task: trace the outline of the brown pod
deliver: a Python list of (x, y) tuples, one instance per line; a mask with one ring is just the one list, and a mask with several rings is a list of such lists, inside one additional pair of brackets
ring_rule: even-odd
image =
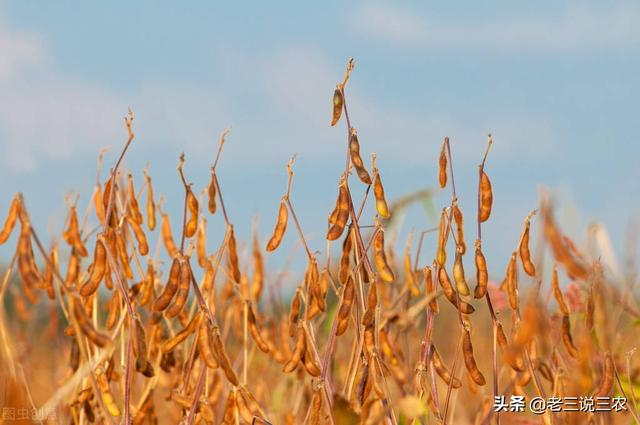
[(174, 241), (171, 229), (170, 218), (168, 214), (162, 212), (162, 223), (161, 232), (164, 245), (170, 257), (175, 257), (178, 251), (175, 241)]
[(340, 306), (337, 315), (338, 324), (336, 330), (336, 335), (339, 336), (343, 334), (346, 330), (348, 326), (351, 309), (355, 296), (355, 284), (351, 275), (344, 286), (342, 298)]
[(155, 300), (153, 306), (153, 311), (162, 311), (167, 308), (167, 307), (173, 298), (178, 289), (181, 274), (182, 264), (181, 260), (177, 257), (173, 259), (173, 261), (170, 270), (168, 279), (163, 291)]
[[(17, 254), (18, 270), (21, 278), (24, 284), (23, 289), (29, 301), (33, 304), (38, 300), (34, 290), (42, 285), (43, 279), (35, 263), (31, 241), (31, 228), (27, 222), (22, 225), (20, 236), (18, 242)], [(77, 256), (71, 255), (72, 258), (77, 259)], [(78, 268), (74, 266), (74, 271)]]
[(215, 214), (217, 209), (216, 198), (217, 195), (216, 178), (215, 174), (212, 169), (211, 178), (208, 187), (207, 191), (208, 197), (208, 209), (211, 214)]
[(295, 337), (298, 327), (298, 322), (300, 313), (301, 303), (300, 297), (297, 291), (293, 297), (291, 302), (291, 306), (289, 316), (289, 323), (288, 327), (289, 337)]
[(286, 203), (286, 199), (287, 198), (283, 197), (280, 202), (277, 221), (274, 230), (273, 234), (266, 246), (266, 251), (271, 252), (278, 248), (281, 242), (286, 231), (288, 220), (288, 209)]
[(322, 393), (323, 389), (320, 385), (314, 392), (311, 404), (308, 425), (320, 425), (321, 421), (323, 401), (323, 397)]
[(270, 350), (269, 346), (261, 335), (253, 309), (250, 304), (248, 306), (248, 314), (249, 330), (252, 337), (259, 349), (264, 352), (268, 354)]
[(283, 372), (290, 373), (294, 371), (298, 365), (306, 349), (306, 333), (303, 327), (298, 328), (298, 333), (295, 348), (290, 358), (284, 366), (283, 368)]
[(129, 255), (127, 251), (126, 241), (123, 233), (116, 233), (115, 236), (116, 248), (122, 268), (123, 273), (127, 279), (133, 279), (134, 276), (132, 268), (131, 268)]
[(203, 216), (200, 221), (200, 225), (198, 228), (198, 233), (196, 245), (196, 249), (199, 267), (206, 269), (208, 261), (206, 251), (206, 220)]
[(525, 227), (522, 234), (519, 248), (519, 252), (523, 267), (524, 271), (530, 276), (535, 276), (535, 269), (534, 265), (531, 260), (530, 256), (531, 256), (529, 248), (530, 222), (529, 217), (525, 222)]
[(0, 232), (0, 245), (4, 244), (8, 239), (14, 227), (19, 214), (21, 208), (21, 204), (19, 196), (15, 196), (13, 199), (9, 209), (9, 211), (1, 231)]
[(564, 297), (559, 285), (558, 273), (556, 263), (553, 267), (552, 278), (552, 285), (554, 296), (558, 305), (560, 310), (564, 316), (568, 316), (570, 312), (568, 307), (564, 299)]
[(508, 342), (501, 323), (498, 322), (496, 326), (496, 337), (497, 343), (506, 359), (513, 370), (520, 372), (524, 372), (526, 370), (521, 357), (510, 351), (508, 344)]
[(132, 346), (133, 352), (136, 357), (141, 357), (146, 358), (147, 354), (146, 334), (143, 326), (141, 321), (139, 317), (136, 317), (130, 321), (130, 331), (132, 335)]
[(411, 294), (416, 297), (420, 295), (420, 290), (416, 282), (415, 274), (412, 266), (411, 259), (410, 246), (408, 241), (405, 251), (404, 260), (404, 272), (407, 286)]
[(140, 211), (139, 206), (137, 201), (134, 187), (133, 176), (130, 174), (128, 174), (128, 209), (129, 215), (134, 221), (140, 225), (143, 223), (143, 217)]
[(514, 252), (511, 257), (510, 261), (507, 268), (506, 285), (509, 301), (510, 305), (513, 310), (517, 310), (519, 306), (518, 291), (518, 270), (516, 257), (516, 253)]
[(446, 249), (446, 245), (448, 237), (447, 219), (446, 208), (443, 208), (439, 224), (439, 234), (437, 248), (436, 258), (436, 262), (440, 267), (444, 267), (446, 263), (447, 256)]
[(239, 284), (241, 279), (241, 275), (239, 267), (239, 263), (237, 251), (237, 244), (235, 236), (234, 229), (233, 225), (229, 224), (228, 227), (229, 237), (227, 247), (227, 255), (230, 267), (232, 272), (232, 276), (235, 282)]
[(187, 208), (189, 213), (189, 217), (186, 223), (185, 232), (185, 237), (190, 238), (194, 236), (196, 232), (198, 223), (199, 206), (198, 201), (196, 197), (190, 189), (187, 190), (186, 198)]
[(339, 193), (336, 212), (335, 221), (328, 230), (327, 235), (327, 239), (332, 241), (338, 239), (342, 234), (349, 218), (349, 195), (347, 190), (345, 181), (341, 180), (339, 187)]
[(71, 205), (69, 215), (69, 222), (67, 228), (64, 232), (63, 236), (66, 241), (70, 246), (74, 248), (78, 255), (82, 257), (86, 257), (89, 254), (83, 242), (80, 234), (76, 208), (77, 207)]
[(378, 274), (383, 281), (388, 282), (393, 282), (395, 278), (394, 274), (388, 263), (385, 252), (384, 241), (384, 231), (381, 226), (378, 226), (375, 234), (373, 243), (374, 255), (374, 261)]
[(101, 240), (97, 239), (94, 254), (94, 258), (90, 274), (87, 280), (80, 289), (79, 293), (83, 296), (88, 296), (94, 293), (97, 289), (104, 276), (106, 268), (106, 250)]
[(121, 305), (120, 296), (120, 292), (117, 290), (113, 291), (113, 295), (108, 303), (108, 315), (105, 324), (106, 329), (113, 330), (117, 322), (118, 314), (120, 310)]
[(459, 250), (457, 250), (454, 263), (453, 270), (453, 276), (456, 283), (456, 288), (459, 294), (466, 296), (468, 296), (470, 293), (468, 286), (466, 282), (462, 260), (462, 256)]
[(384, 218), (388, 218), (390, 215), (387, 203), (385, 197), (384, 188), (382, 184), (380, 175), (377, 169), (374, 168), (374, 194), (376, 202), (376, 209), (379, 215)]
[(171, 318), (176, 316), (182, 312), (188, 298), (191, 280), (191, 276), (192, 272), (188, 258), (185, 258), (181, 266), (180, 271), (178, 289), (173, 303), (166, 312), (166, 317)]
[[(196, 330), (198, 326), (201, 322), (202, 315), (200, 312), (195, 315), (183, 329), (171, 338), (165, 341), (161, 344), (160, 348), (163, 353), (167, 353), (172, 351), (177, 346), (189, 337)], [(207, 320), (202, 320), (203, 323)]]
[(610, 396), (614, 381), (615, 368), (611, 354), (605, 354), (602, 376), (601, 380), (594, 394), (595, 397), (606, 397)]
[(455, 203), (452, 211), (454, 220), (456, 224), (457, 234), (457, 248), (463, 256), (466, 252), (466, 244), (464, 238), (464, 220), (463, 215), (457, 203)]
[(229, 393), (228, 397), (225, 403), (225, 407), (223, 412), (222, 425), (236, 425), (240, 421), (237, 407), (236, 398), (237, 397), (235, 388), (232, 388)]
[[(115, 201), (115, 196), (112, 196), (112, 179), (108, 178), (105, 184), (103, 195), (103, 203), (105, 211), (105, 222), (107, 226), (113, 228), (117, 226), (118, 222), (118, 216), (117, 205)], [(107, 211), (110, 209), (109, 217), (106, 217)], [(117, 185), (116, 188), (117, 191)]]
[(313, 354), (309, 348), (310, 344), (306, 343), (306, 349), (301, 360), (305, 369), (310, 376), (315, 377), (319, 377), (321, 374), (321, 369), (319, 365), (314, 361)]
[(149, 252), (149, 247), (146, 236), (143, 230), (141, 225), (133, 219), (127, 215), (127, 220), (132, 229), (138, 245), (138, 250), (141, 256), (146, 256)]
[(364, 165), (363, 161), (360, 155), (360, 147), (357, 135), (357, 132), (355, 128), (351, 128), (351, 131), (349, 141), (349, 150), (350, 154), (351, 162), (356, 170), (358, 176), (361, 181), (365, 184), (370, 185), (372, 181), (370, 176)]
[(110, 388), (109, 382), (106, 375), (102, 369), (98, 368), (96, 371), (96, 378), (98, 385), (99, 391), (107, 410), (111, 416), (118, 417), (121, 413), (119, 408), (116, 403)]
[(474, 297), (477, 299), (482, 298), (486, 294), (488, 283), (488, 273), (486, 261), (485, 257), (482, 251), (479, 239), (476, 243), (475, 256), (474, 258), (476, 267), (476, 271), (477, 285), (474, 292)]
[(475, 311), (474, 307), (461, 299), (458, 299), (458, 295), (454, 289), (450, 280), (449, 276), (444, 267), (440, 267), (438, 274), (439, 283), (443, 290), (443, 293), (449, 302), (457, 308), (458, 308), (458, 303), (459, 301), (460, 312), (466, 314), (471, 314)]
[(571, 333), (571, 328), (569, 315), (563, 315), (562, 320), (562, 337), (563, 343), (567, 351), (574, 359), (578, 359), (578, 351), (574, 344), (573, 339)]
[(493, 195), (492, 188), (490, 180), (488, 176), (482, 168), (480, 175), (480, 203), (479, 218), (482, 223), (488, 220), (491, 214), (492, 207), (493, 201)]
[(210, 334), (208, 321), (205, 319), (201, 321), (201, 322), (198, 328), (197, 339), (197, 346), (200, 353), (205, 363), (209, 368), (214, 369), (218, 368), (219, 364), (212, 350), (212, 344)]
[(145, 176), (147, 183), (146, 211), (147, 217), (147, 223), (149, 230), (153, 231), (156, 226), (156, 205), (155, 205), (153, 189), (151, 178), (145, 171)]
[(100, 332), (94, 327), (83, 306), (81, 301), (76, 298), (72, 298), (71, 301), (73, 314), (81, 331), (87, 338), (92, 343), (101, 348), (105, 347), (111, 340), (110, 340), (109, 336)]
[[(436, 288), (434, 283), (432, 271), (430, 267), (424, 267), (423, 271), (425, 279), (425, 294), (430, 296), (435, 295)], [(433, 296), (429, 303), (429, 307), (432, 313), (439, 313), (439, 308), (437, 298)]]
[(331, 125), (335, 126), (341, 117), (343, 105), (344, 99), (343, 101), (343, 96), (342, 91), (340, 86), (337, 86), (334, 92), (332, 100), (333, 109)]
[(257, 232), (254, 232), (253, 241), (253, 247), (252, 252), (254, 263), (254, 267), (251, 291), (252, 298), (255, 302), (259, 302), (262, 294), (264, 282), (264, 259), (261, 251), (259, 242)]
[(439, 184), (441, 188), (445, 187), (447, 183), (447, 166), (448, 164), (446, 150), (446, 144), (449, 142), (447, 137), (443, 142), (439, 158)]
[[(459, 379), (452, 377), (450, 370), (449, 370), (439, 354), (435, 346), (432, 344), (431, 346), (432, 360), (434, 368), (439, 376), (445, 383), (450, 384), (453, 388), (457, 388), (461, 387), (461, 383)], [(451, 383), (452, 379), (454, 381)]]
[(339, 282), (343, 284), (346, 282), (350, 272), (350, 256), (353, 244), (351, 230), (349, 230), (346, 235), (343, 243), (341, 256), (339, 264), (339, 272), (338, 274)]
[(218, 329), (214, 329), (213, 336), (213, 347), (220, 365), (227, 379), (233, 386), (239, 386), (239, 381), (230, 361), (223, 344), (222, 343), (219, 331)]
[(486, 384), (486, 381), (483, 375), (477, 366), (474, 356), (470, 333), (467, 329), (464, 334), (462, 351), (463, 349), (463, 356), (465, 365), (469, 374), (472, 379), (477, 385), (482, 386)]
[(94, 190), (94, 206), (97, 218), (100, 224), (104, 225), (105, 222), (106, 210), (102, 193), (102, 189), (100, 183), (97, 183)]

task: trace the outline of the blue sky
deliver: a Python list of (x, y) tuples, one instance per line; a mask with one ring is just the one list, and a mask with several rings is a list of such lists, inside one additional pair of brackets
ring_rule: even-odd
[[(285, 183), (285, 165), (291, 154), (297, 154), (293, 201), (314, 249), (324, 249), (322, 238), (344, 160), (345, 130), (329, 126), (331, 94), (349, 56), (355, 57), (357, 65), (348, 88), (349, 108), (366, 156), (375, 151), (389, 198), (436, 184), (436, 165), (442, 136), (450, 136), (463, 211), (471, 218), (476, 185), (476, 169), (490, 131), (496, 141), (487, 166), (495, 188), (495, 212), (485, 231), (490, 267), (499, 274), (517, 240), (524, 216), (537, 205), (539, 187), (549, 187), (562, 201), (560, 219), (577, 242), (584, 243), (586, 225), (598, 219), (609, 229), (616, 252), (621, 254), (628, 229), (640, 212), (638, 99), (640, 94), (640, 5), (632, 2), (470, 2), (465, 6), (449, 2), (293, 2), (244, 4), (237, 2), (190, 2), (188, 7), (172, 2), (33, 2), (0, 1), (0, 210), (4, 216), (14, 191), (22, 191), (41, 234), (59, 230), (65, 210), (64, 196), (70, 189), (80, 194), (83, 207), (92, 189), (98, 149), (111, 145), (107, 161), (112, 162), (126, 135), (121, 121), (129, 105), (136, 113), (136, 139), (125, 165), (139, 171), (149, 161), (157, 190), (167, 197), (167, 210), (178, 212), (182, 196), (175, 168), (179, 152), (186, 152), (189, 179), (203, 188), (219, 134), (228, 124), (233, 126), (220, 166), (221, 181), (232, 219), (242, 237), (249, 235), (254, 214), (260, 213), (262, 238), (269, 234)], [(404, 222), (405, 228), (425, 229), (434, 223), (415, 207)], [(275, 265), (282, 265), (295, 240), (292, 231), (280, 256), (269, 260)], [(217, 217), (211, 221), (212, 250), (222, 227)], [(13, 247), (0, 247), (0, 258), (8, 258)], [(448, 193), (437, 193), (438, 206), (448, 201)]]

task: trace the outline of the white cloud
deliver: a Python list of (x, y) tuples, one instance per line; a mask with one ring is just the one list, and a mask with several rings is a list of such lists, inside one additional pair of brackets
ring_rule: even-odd
[(531, 50), (566, 51), (572, 50), (640, 47), (640, 26), (636, 25), (640, 18), (640, 5), (633, 3), (623, 3), (601, 10), (580, 6), (572, 6), (553, 16), (503, 16), (490, 20), (469, 20), (439, 21), (384, 3), (366, 4), (356, 10), (355, 27), (358, 32), (368, 37), (398, 45), (434, 48), (464, 48), (514, 51)]

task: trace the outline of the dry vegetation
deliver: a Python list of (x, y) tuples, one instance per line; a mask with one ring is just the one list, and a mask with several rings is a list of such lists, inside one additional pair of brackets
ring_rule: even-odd
[[(444, 138), (439, 160), (439, 186), (451, 191), (451, 203), (442, 209), (439, 227), (408, 237), (404, 253), (385, 247), (385, 228), (394, 214), (394, 205), (388, 205), (374, 154), (370, 170), (364, 163), (356, 130), (349, 120), (345, 91), (354, 62), (349, 61), (344, 80), (335, 87), (331, 125), (346, 123), (348, 149), (344, 173), (339, 178), (335, 207), (328, 205), (327, 246), (309, 247), (292, 205), (293, 159), (287, 164), (288, 180), (266, 248), (255, 231), (247, 255), (241, 255), (216, 171), (227, 131), (222, 134), (208, 183), (199, 197), (186, 177), (184, 156), (179, 159), (178, 175), (184, 185), (184, 215), (171, 218), (159, 208), (147, 169), (137, 192), (132, 175), (121, 172), (119, 165), (134, 140), (132, 113), (124, 119), (129, 139), (105, 181), (99, 177), (83, 216), (78, 214), (77, 200), (69, 199), (63, 236), (45, 247), (30, 222), (28, 204), (21, 193), (14, 196), (0, 238), (2, 244), (15, 232), (18, 247), (2, 278), (0, 312), (2, 407), (44, 409), (47, 423), (135, 423), (312, 424), (629, 423), (636, 418), (639, 365), (632, 355), (640, 313), (632, 296), (635, 276), (617, 277), (599, 263), (597, 250), (582, 251), (559, 229), (548, 197), (527, 216), (503, 275), (495, 264), (489, 270), (483, 254), (482, 224), (492, 217), (493, 191), (485, 166), (492, 142), (490, 137), (478, 169), (478, 199), (466, 200), (467, 222), (456, 194), (450, 139)], [(627, 396), (627, 410), (619, 413), (494, 413), (494, 395), (537, 397)], [(303, 277), (265, 270), (264, 256), (277, 251), (284, 237), (299, 238), (309, 263)], [(216, 251), (207, 253), (206, 216), (221, 215), (227, 230)], [(164, 265), (149, 245), (150, 234), (157, 233), (170, 260)], [(423, 243), (437, 243), (435, 260), (424, 263), (420, 255)], [(272, 289), (281, 278), (288, 275), (291, 302)], [(542, 237), (533, 257), (529, 249), (529, 239), (536, 227)], [(375, 209), (375, 223), (360, 223), (364, 209)], [(362, 200), (353, 199), (353, 184), (367, 188)], [(545, 255), (553, 264), (543, 273)], [(332, 260), (328, 247), (342, 253)], [(464, 258), (475, 270), (464, 269)], [(475, 243), (469, 231), (477, 231)]]

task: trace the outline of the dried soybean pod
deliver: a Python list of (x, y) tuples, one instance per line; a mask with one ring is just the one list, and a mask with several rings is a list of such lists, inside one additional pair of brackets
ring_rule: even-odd
[(384, 231), (378, 223), (373, 243), (374, 255), (374, 262), (379, 275), (382, 280), (386, 282), (390, 282), (394, 281), (395, 277), (393, 272), (388, 264), (385, 252), (384, 241)]
[(251, 290), (252, 298), (255, 302), (259, 302), (262, 294), (264, 282), (264, 261), (262, 253), (260, 247), (257, 231), (255, 231), (253, 237), (253, 245), (252, 254), (254, 262), (254, 266), (252, 284)]
[(113, 295), (108, 303), (108, 314), (107, 318), (105, 322), (105, 328), (112, 331), (116, 324), (117, 320), (118, 313), (121, 305), (120, 298), (120, 292), (117, 290), (113, 291)]
[(97, 289), (104, 276), (106, 268), (106, 250), (102, 242), (99, 238), (96, 242), (94, 253), (94, 258), (90, 275), (79, 291), (82, 296), (88, 296), (94, 293)]
[[(441, 357), (434, 344), (431, 345), (432, 359), (433, 365), (438, 375), (445, 383), (450, 384), (454, 388), (458, 388), (462, 386), (460, 380), (452, 376), (449, 370), (444, 362)], [(451, 383), (451, 379), (453, 382)]]
[(376, 209), (379, 215), (384, 218), (388, 218), (390, 214), (389, 215), (389, 211), (385, 196), (383, 184), (382, 185), (380, 174), (375, 166), (375, 154), (372, 154), (373, 169), (374, 177), (374, 194), (376, 202)]
[(53, 247), (51, 253), (48, 260), (45, 265), (45, 269), (43, 279), (43, 284), (48, 296), (50, 300), (55, 300), (55, 292), (53, 280), (54, 278), (54, 270), (58, 270), (58, 260), (57, 247)]
[(248, 308), (248, 312), (249, 330), (251, 335), (259, 349), (265, 353), (269, 353), (270, 351), (269, 346), (266, 342), (262, 336), (258, 327), (257, 321), (252, 307), (249, 304)]
[(296, 368), (300, 361), (306, 349), (306, 333), (303, 327), (299, 327), (298, 331), (295, 349), (292, 353), (291, 357), (283, 367), (283, 372), (288, 373), (293, 372)]
[(110, 338), (106, 335), (96, 330), (86, 312), (80, 300), (76, 298), (71, 298), (72, 308), (72, 312), (82, 332), (87, 338), (90, 341), (97, 346), (103, 348), (110, 342)]
[(474, 356), (470, 333), (468, 329), (465, 329), (463, 339), (463, 348), (462, 346), (464, 362), (468, 372), (472, 379), (477, 385), (482, 386), (486, 384), (486, 381), (483, 375), (477, 366)]
[[(31, 239), (31, 226), (27, 223), (23, 223), (18, 241), (17, 254), (18, 270), (21, 278), (24, 284), (23, 289), (29, 301), (33, 304), (37, 301), (37, 295), (33, 292), (35, 288), (40, 287), (43, 279), (34, 261)], [(78, 259), (75, 255), (72, 257)]]
[(217, 209), (216, 198), (217, 194), (216, 179), (215, 173), (212, 166), (210, 182), (207, 189), (208, 199), (208, 209), (211, 214), (215, 214)]
[(320, 425), (321, 416), (322, 412), (323, 401), (322, 386), (318, 386), (318, 388), (314, 392), (312, 400), (312, 404), (310, 408), (309, 420), (308, 425)]
[(460, 311), (464, 314), (472, 314), (476, 309), (470, 304), (466, 302), (461, 299), (458, 300), (458, 296), (453, 287), (447, 272), (445, 268), (439, 268), (438, 277), (439, 275), (439, 281), (442, 288), (445, 296), (451, 304), (458, 308), (458, 301), (459, 303)]
[(8, 239), (14, 227), (19, 214), (21, 207), (20, 197), (17, 194), (13, 199), (9, 209), (7, 217), (0, 233), (0, 245), (4, 244)]
[(468, 286), (466, 282), (462, 260), (462, 256), (459, 249), (457, 249), (453, 269), (453, 273), (454, 279), (456, 283), (456, 288), (459, 294), (466, 296), (468, 296), (470, 293)]
[(258, 423), (254, 420), (255, 416), (248, 406), (247, 401), (244, 397), (244, 395), (242, 391), (242, 387), (239, 387), (236, 396), (236, 404), (239, 415), (243, 422), (253, 424)]
[(280, 202), (277, 221), (274, 230), (273, 234), (266, 246), (266, 251), (271, 252), (278, 248), (281, 242), (286, 231), (288, 219), (288, 209), (286, 203), (286, 196), (283, 196)]
[(447, 254), (446, 253), (446, 245), (448, 236), (446, 207), (442, 209), (441, 216), (439, 226), (439, 234), (437, 248), (436, 258), (436, 262), (440, 267), (444, 267), (446, 263)]
[(614, 374), (615, 372), (613, 360), (611, 354), (607, 353), (605, 355), (602, 376), (601, 380), (594, 394), (595, 397), (606, 397), (610, 396), (614, 381)]
[(130, 172), (128, 175), (128, 200), (129, 214), (134, 221), (140, 225), (143, 223), (143, 217), (140, 211), (135, 192), (133, 180), (133, 177)]
[(194, 236), (196, 232), (198, 223), (198, 219), (199, 207), (198, 201), (196, 197), (190, 188), (187, 189), (186, 200), (187, 206), (189, 213), (189, 217), (186, 224), (185, 231), (185, 237), (190, 238)]
[(236, 425), (239, 421), (238, 411), (237, 407), (236, 398), (236, 389), (232, 388), (229, 392), (227, 400), (225, 403), (225, 408), (223, 413), (222, 424), (225, 425)]
[(206, 253), (206, 220), (203, 216), (200, 221), (200, 225), (198, 228), (198, 234), (197, 238), (196, 249), (198, 261), (199, 266), (204, 269), (207, 265), (208, 261)]
[(228, 226), (229, 236), (228, 243), (227, 247), (229, 264), (231, 266), (232, 276), (236, 283), (240, 283), (241, 277), (239, 266), (237, 250), (237, 245), (233, 225), (229, 224)]
[(491, 214), (493, 199), (493, 195), (491, 183), (489, 178), (483, 168), (482, 168), (480, 172), (480, 203), (479, 218), (482, 223), (488, 220)]
[[(425, 294), (430, 295), (435, 294), (436, 289), (434, 283), (433, 276), (431, 268), (427, 266), (428, 267), (424, 267), (423, 271), (425, 279)], [(434, 295), (429, 303), (429, 307), (432, 313), (439, 313), (439, 308), (437, 299)]]
[(290, 311), (289, 316), (289, 336), (293, 338), (296, 334), (298, 327), (298, 323), (300, 312), (301, 302), (299, 294), (297, 290), (292, 299)]
[(456, 224), (457, 234), (457, 248), (463, 256), (466, 252), (466, 244), (464, 238), (464, 220), (463, 215), (456, 201), (452, 208), (453, 216), (454, 220)]
[(140, 318), (136, 316), (131, 321), (131, 328), (130, 332), (132, 333), (132, 344), (133, 352), (136, 357), (142, 357), (146, 358), (147, 353), (146, 334)]
[(153, 188), (151, 178), (145, 170), (144, 172), (147, 183), (146, 211), (147, 217), (147, 222), (149, 230), (153, 231), (156, 226), (156, 208), (154, 198)]
[(350, 254), (352, 249), (353, 243), (351, 232), (351, 227), (345, 237), (342, 248), (342, 252), (339, 264), (339, 272), (338, 274), (339, 282), (343, 284), (347, 281), (350, 271)]
[(153, 311), (163, 311), (170, 303), (178, 289), (182, 266), (181, 261), (177, 256), (173, 260), (170, 270), (168, 280), (162, 293), (155, 299), (153, 306)]
[(563, 315), (568, 316), (570, 312), (568, 307), (565, 301), (561, 290), (559, 284), (558, 273), (557, 268), (557, 264), (554, 263), (552, 275), (552, 286), (555, 299), (558, 304), (559, 308)]
[(121, 266), (125, 276), (128, 279), (134, 279), (133, 271), (131, 267), (126, 245), (126, 241), (123, 233), (115, 233), (115, 239), (117, 252), (119, 256)]
[(209, 368), (214, 369), (218, 368), (219, 364), (212, 350), (208, 321), (205, 319), (201, 321), (201, 322), (198, 328), (197, 339), (197, 343), (198, 349), (205, 363)]
[(527, 217), (525, 221), (525, 226), (520, 240), (519, 251), (520, 256), (522, 263), (524, 271), (530, 276), (535, 276), (535, 269), (534, 265), (531, 260), (530, 256), (531, 256), (529, 247), (530, 229), (530, 217), (535, 211)]
[(412, 265), (411, 260), (410, 243), (411, 237), (409, 237), (407, 241), (404, 258), (404, 270), (405, 278), (407, 282), (407, 286), (413, 296), (420, 296), (420, 290), (416, 282), (415, 274)]
[(351, 128), (350, 136), (349, 141), (349, 147), (351, 162), (356, 170), (358, 176), (361, 181), (365, 184), (370, 185), (372, 181), (370, 176), (364, 165), (363, 161), (360, 155), (360, 147), (358, 139), (357, 132), (355, 128)]
[(223, 344), (222, 343), (219, 331), (216, 327), (213, 333), (213, 347), (220, 365), (228, 381), (234, 386), (238, 386), (239, 381), (230, 361)]
[(338, 309), (337, 318), (338, 322), (336, 330), (336, 335), (339, 336), (343, 334), (346, 330), (348, 326), (351, 309), (355, 296), (355, 284), (351, 275), (344, 286), (342, 298), (339, 310)]
[(180, 268), (179, 283), (175, 298), (172, 304), (166, 312), (166, 317), (171, 318), (176, 316), (181, 313), (188, 298), (191, 280), (191, 276), (192, 272), (188, 258), (185, 258)]
[(69, 221), (68, 226), (64, 233), (64, 237), (68, 244), (74, 248), (79, 256), (84, 257), (88, 256), (88, 252), (84, 244), (80, 235), (77, 215), (77, 211), (75, 206), (71, 206), (69, 214)]
[(441, 188), (445, 187), (447, 183), (447, 166), (448, 164), (446, 152), (446, 145), (448, 142), (448, 136), (443, 141), (441, 150), (439, 158), (439, 184)]
[(132, 218), (127, 215), (127, 220), (132, 229), (138, 245), (138, 250), (141, 256), (146, 256), (149, 252), (149, 247), (146, 236), (143, 229), (141, 225)]
[(475, 258), (477, 285), (474, 292), (474, 297), (477, 299), (482, 298), (486, 294), (488, 283), (488, 272), (487, 267), (486, 260), (481, 248), (481, 244), (480, 240), (476, 240)]
[(94, 199), (94, 206), (97, 218), (100, 224), (104, 225), (105, 222), (106, 210), (102, 193), (102, 189), (100, 183), (97, 183), (94, 190), (95, 194)]
[(496, 337), (498, 345), (509, 364), (514, 371), (522, 372), (526, 370), (521, 357), (513, 353), (509, 350), (508, 343), (502, 324), (499, 321), (496, 326)]
[(309, 348), (310, 344), (307, 343), (305, 352), (301, 360), (305, 369), (310, 376), (315, 377), (319, 377), (321, 374), (321, 370), (319, 365), (315, 361), (312, 353)]
[(339, 120), (341, 116), (343, 107), (343, 98), (342, 87), (339, 83), (334, 91), (332, 100), (333, 110), (332, 117), (331, 126), (335, 126)]
[(339, 193), (337, 205), (337, 211), (335, 221), (329, 229), (327, 233), (327, 239), (332, 241), (337, 239), (341, 236), (343, 232), (349, 217), (349, 195), (346, 186), (346, 181), (342, 177), (339, 186)]
[(175, 241), (174, 241), (171, 229), (170, 218), (168, 214), (162, 212), (162, 223), (161, 232), (163, 240), (164, 245), (170, 257), (175, 257), (178, 251)]
[(518, 272), (516, 254), (517, 253), (513, 252), (509, 263), (507, 268), (506, 285), (510, 305), (513, 310), (517, 310), (519, 306), (518, 291)]
[(563, 315), (562, 320), (562, 337), (563, 343), (566, 349), (570, 356), (574, 358), (578, 358), (578, 353), (577, 349), (574, 344), (571, 332), (570, 320), (569, 315)]
[(175, 347), (181, 343), (192, 333), (193, 333), (201, 322), (202, 313), (198, 312), (181, 331), (171, 338), (163, 342), (160, 348), (163, 353), (167, 353), (172, 351)]
[(110, 415), (116, 417), (120, 416), (120, 410), (114, 399), (113, 395), (110, 388), (109, 383), (106, 376), (104, 372), (100, 367), (96, 371), (96, 377), (98, 385), (100, 391), (100, 395)]
[(76, 338), (73, 338), (71, 345), (69, 361), (69, 365), (74, 373), (78, 369), (80, 362), (80, 351), (78, 343)]

